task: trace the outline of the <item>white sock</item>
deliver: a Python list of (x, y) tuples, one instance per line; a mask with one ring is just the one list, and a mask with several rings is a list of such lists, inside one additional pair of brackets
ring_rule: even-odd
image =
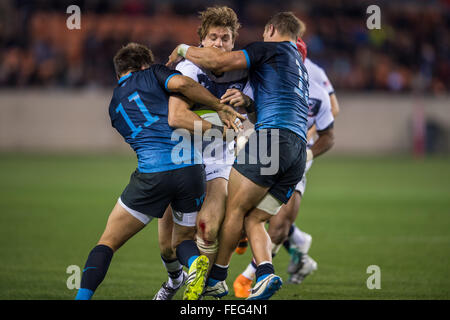
[(183, 272), (181, 272), (181, 273), (177, 278), (173, 278), (169, 276), (167, 283), (168, 286), (172, 288), (176, 289), (181, 286), (183, 279)]
[[(183, 278), (182, 266), (177, 259), (175, 260), (170, 261), (166, 261), (161, 257), (163, 259), (161, 259), (169, 275), (167, 283), (169, 287), (173, 288), (177, 288), (181, 285)], [(179, 273), (177, 277), (173, 277), (173, 275)]]
[(306, 241), (305, 233), (300, 230), (297, 226), (294, 226), (294, 231), (291, 235), (289, 239), (292, 245), (293, 244), (294, 244), (300, 247), (304, 245)]
[(250, 263), (242, 274), (244, 276), (248, 279), (253, 280), (255, 276), (256, 268)]

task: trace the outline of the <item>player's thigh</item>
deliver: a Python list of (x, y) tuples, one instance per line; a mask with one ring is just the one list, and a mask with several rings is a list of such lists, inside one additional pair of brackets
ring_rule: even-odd
[(197, 225), (200, 231), (204, 231), (205, 229), (212, 230), (217, 230), (223, 220), (225, 212), (225, 208), (227, 193), (227, 187), (228, 181), (223, 178), (218, 178), (211, 180), (206, 183), (206, 197), (197, 218)]
[(228, 185), (228, 195), (226, 203), (226, 211), (237, 211), (246, 213), (257, 206), (267, 192), (269, 188), (264, 186), (259, 185), (254, 182), (245, 176), (240, 172), (234, 168), (231, 169)]
[(145, 224), (132, 215), (124, 208), (117, 202), (109, 217), (107, 223), (106, 227), (98, 243), (109, 246), (115, 251), (121, 247), (124, 243), (134, 235), (145, 227)]
[[(173, 241), (178, 239), (180, 236), (184, 237), (185, 232), (183, 227), (191, 228), (195, 229), (198, 213), (200, 210), (205, 197), (206, 189), (205, 173), (202, 165), (196, 165), (180, 169), (173, 173), (173, 178), (176, 183), (173, 187), (175, 191), (175, 194), (171, 202), (172, 214), (172, 218), (174, 223), (173, 236)], [(187, 229), (186, 232), (190, 230), (191, 229)]]

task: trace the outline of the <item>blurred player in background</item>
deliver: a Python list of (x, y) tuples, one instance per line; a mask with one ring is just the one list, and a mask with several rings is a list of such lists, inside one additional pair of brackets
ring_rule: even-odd
[(194, 130), (194, 121), (202, 121), (202, 131), (215, 127), (189, 110), (185, 98), (171, 95), (175, 91), (196, 102), (206, 104), (218, 111), (223, 120), (228, 124), (239, 116), (231, 107), (224, 105), (204, 88), (191, 79), (162, 65), (153, 64), (153, 53), (146, 47), (133, 42), (119, 50), (114, 59), (114, 64), (119, 81), (114, 91), (109, 110), (112, 125), (123, 137), (136, 153), (138, 160), (138, 169), (131, 175), (130, 182), (123, 192), (109, 217), (105, 230), (96, 246), (90, 253), (86, 262), (81, 281), (81, 287), (76, 295), (76, 300), (89, 300), (105, 277), (114, 252), (118, 250), (126, 241), (140, 231), (154, 218), (161, 218), (167, 206), (171, 204), (174, 211), (173, 218), (175, 222), (176, 251), (179, 261), (189, 269), (189, 279), (183, 299), (196, 300), (202, 292), (209, 263), (206, 256), (201, 255), (194, 240), (196, 215), (200, 207), (199, 199), (204, 196), (205, 186), (203, 164), (195, 164), (196, 152), (189, 138), (188, 149), (181, 163), (173, 162), (172, 152), (180, 142), (172, 140), (173, 126), (177, 125), (190, 131)]
[[(248, 299), (269, 299), (282, 285), (282, 279), (274, 273), (271, 256), (271, 241), (264, 227), (265, 222), (278, 213), (283, 203), (287, 203), (304, 172), (306, 157), (306, 126), (308, 110), (308, 84), (307, 73), (295, 43), (300, 30), (300, 21), (290, 12), (281, 12), (272, 17), (266, 25), (263, 36), (265, 42), (256, 42), (246, 46), (244, 50), (232, 52), (223, 52), (214, 48), (196, 48), (185, 45), (178, 46), (171, 55), (167, 66), (179, 60), (178, 55), (182, 56), (205, 68), (219, 72), (248, 68), (252, 87), (254, 91), (257, 120), (253, 137), (259, 146), (263, 134), (267, 133), (266, 140), (267, 152), (272, 154), (272, 149), (276, 147), (280, 151), (277, 158), (278, 170), (273, 174), (262, 174), (264, 168), (269, 167), (261, 161), (260, 153), (254, 154), (247, 143), (241, 152), (247, 159), (256, 158), (256, 164), (242, 163), (235, 163), (230, 174), (225, 218), (220, 232), (218, 257), (212, 268), (205, 292), (214, 292), (223, 296), (229, 292), (225, 282), (231, 257), (240, 239), (244, 225), (257, 264), (256, 275), (257, 281)], [(272, 145), (272, 134), (277, 135), (278, 143)]]
[[(225, 208), (228, 179), (234, 159), (234, 141), (213, 140), (204, 142), (203, 162), (205, 166), (206, 178), (206, 197), (197, 218), (197, 244), (201, 253), (207, 256), (211, 264), (215, 259), (218, 247), (218, 233), (225, 214)], [(176, 65), (177, 70), (199, 83), (220, 99), (222, 103), (226, 103), (238, 109), (243, 113), (253, 104), (253, 94), (248, 79), (248, 73), (246, 69), (217, 74), (206, 69), (201, 68), (190, 61), (186, 59)], [(225, 6), (221, 7), (211, 7), (200, 13), (201, 23), (198, 32), (201, 47), (214, 47), (226, 52), (232, 51), (240, 26), (237, 16), (231, 8)], [(166, 212), (165, 217), (159, 221), (159, 240), (162, 260), (169, 274), (169, 280), (164, 283), (153, 299), (160, 300), (169, 300), (175, 295), (179, 287), (179, 282), (174, 277), (180, 278), (179, 274), (172, 271), (181, 268), (172, 249), (172, 221), (170, 217), (170, 212)], [(222, 126), (223, 124), (217, 113), (208, 106), (198, 104), (192, 109), (204, 119), (215, 125)]]

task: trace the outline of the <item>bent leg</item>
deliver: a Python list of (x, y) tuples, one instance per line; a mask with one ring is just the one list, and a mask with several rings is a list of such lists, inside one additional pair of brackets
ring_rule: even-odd
[(230, 174), (230, 177), (228, 185), (228, 196), (226, 204), (226, 211), (224, 221), (220, 230), (219, 241), (219, 249), (216, 261), (218, 265), (226, 266), (229, 264), (232, 254), (236, 247), (242, 235), (245, 215), (258, 204), (267, 192), (269, 188), (260, 186), (256, 184), (233, 168)]
[(295, 192), (289, 200), (287, 204), (283, 205), (277, 215), (273, 216), (270, 220), (268, 231), (270, 237), (273, 244), (277, 246), (282, 245), (289, 235), (289, 231), (292, 225), (295, 221), (297, 217), (299, 208), (300, 207), (301, 197), (300, 193)]
[(105, 230), (96, 247), (90, 252), (84, 268), (80, 287), (76, 299), (79, 300), (89, 300), (92, 296), (105, 277), (111, 261), (114, 252), (118, 250), (126, 241), (146, 226), (140, 221), (129, 213), (117, 202), (109, 217)]

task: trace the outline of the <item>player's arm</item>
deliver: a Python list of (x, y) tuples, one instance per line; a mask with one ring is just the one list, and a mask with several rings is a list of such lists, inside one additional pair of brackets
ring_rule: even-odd
[(313, 158), (315, 158), (331, 149), (334, 144), (334, 136), (333, 125), (331, 125), (326, 129), (321, 131), (317, 131), (318, 136), (319, 136), (317, 140), (311, 148), (310, 151), (312, 154)]
[(205, 48), (194, 47), (182, 44), (175, 48), (169, 58), (169, 60), (166, 66), (172, 66), (178, 62), (183, 57), (191, 61), (197, 65), (206, 69), (219, 73), (234, 70), (244, 69), (247, 68), (247, 59), (244, 51), (237, 51), (225, 52), (219, 49), (211, 47)]
[[(334, 118), (336, 118), (340, 111), (339, 104), (335, 93), (332, 93), (329, 95), (330, 99), (331, 107), (331, 111), (333, 115)], [(318, 135), (317, 129), (315, 124), (308, 130), (307, 135), (307, 139), (308, 141), (312, 138), (316, 137), (317, 133)]]
[[(171, 127), (188, 129), (191, 133), (195, 133), (195, 122), (201, 122), (202, 133), (214, 127), (210, 122), (204, 120), (199, 116), (195, 113), (190, 110), (191, 106), (190, 102), (185, 98), (181, 96), (176, 95), (172, 95), (169, 99), (169, 103), (168, 122)], [(222, 129), (216, 128), (220, 130)]]
[(167, 81), (167, 89), (173, 92), (181, 93), (190, 100), (195, 103), (198, 103), (210, 107), (217, 112), (222, 121), (229, 127), (231, 127), (237, 131), (237, 127), (235, 123), (237, 118), (245, 121), (245, 117), (237, 112), (231, 107), (221, 103), (219, 99), (198, 83), (188, 77), (180, 75), (174, 75)]
[(331, 93), (330, 96), (331, 106), (331, 110), (333, 114), (334, 118), (336, 118), (340, 111), (340, 109), (338, 101), (335, 93)]

